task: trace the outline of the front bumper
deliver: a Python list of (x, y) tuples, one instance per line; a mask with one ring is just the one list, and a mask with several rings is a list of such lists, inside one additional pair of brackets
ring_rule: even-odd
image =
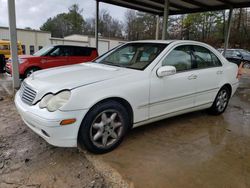
[[(47, 109), (39, 109), (38, 104), (30, 106), (22, 102), (22, 101), (18, 91), (15, 97), (15, 104), (18, 111), (26, 125), (50, 144), (55, 146), (62, 147), (77, 147), (77, 139), (79, 128), (81, 124), (83, 118), (87, 112), (87, 110), (66, 111), (62, 111), (58, 110), (55, 112), (48, 112)], [(72, 118), (76, 118), (76, 122), (72, 124), (61, 126), (60, 122), (65, 119), (70, 119)]]

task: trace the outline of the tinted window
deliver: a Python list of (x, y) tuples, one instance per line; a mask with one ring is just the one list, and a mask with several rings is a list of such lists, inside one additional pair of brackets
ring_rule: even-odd
[(74, 47), (74, 56), (90, 56), (92, 52), (93, 49), (92, 48), (82, 47)]
[(73, 49), (72, 47), (64, 46), (58, 46), (60, 47), (56, 47), (50, 54), (52, 56), (73, 56)]
[(234, 57), (241, 56), (240, 52), (239, 52), (235, 50), (227, 50), (226, 53), (226, 57)]
[(193, 46), (194, 51), (195, 63), (195, 68), (204, 68), (211, 67), (220, 66), (221, 64), (218, 58), (209, 50), (203, 47), (199, 46)]
[(190, 70), (192, 66), (191, 59), (191, 50), (190, 46), (186, 45), (182, 46), (177, 47), (169, 53), (167, 57), (163, 60), (162, 64), (163, 66), (170, 65), (175, 67), (177, 72), (183, 71)]

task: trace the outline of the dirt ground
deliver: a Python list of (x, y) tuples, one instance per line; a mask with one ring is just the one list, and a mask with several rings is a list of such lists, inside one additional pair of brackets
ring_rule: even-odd
[(91, 163), (86, 159), (85, 155), (76, 149), (58, 148), (48, 145), (46, 142), (30, 131), (28, 127), (24, 125), (17, 114), (11, 99), (4, 97), (4, 101), (0, 101), (1, 108), (0, 109), (0, 188), (9, 187), (101, 187), (108, 187), (103, 177), (96, 171)]
[(45, 141), (30, 130), (22, 121), (16, 111), (12, 99), (8, 97), (5, 91), (9, 87), (8, 83), (1, 84), (0, 76), (0, 188), (19, 187), (89, 187), (150, 187), (154, 188), (169, 187), (173, 188), (178, 187), (192, 188), (197, 187), (211, 187), (215, 188), (228, 187), (250, 188), (250, 77), (246, 75), (241, 80), (240, 86), (236, 94), (231, 100), (225, 113), (220, 116), (210, 116), (204, 111), (191, 113), (151, 124), (132, 130), (121, 145), (116, 150), (104, 155), (93, 155), (77, 149), (59, 148), (48, 145)]

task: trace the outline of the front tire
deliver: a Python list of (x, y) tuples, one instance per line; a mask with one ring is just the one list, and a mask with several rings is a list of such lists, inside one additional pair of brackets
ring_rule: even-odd
[(78, 136), (78, 140), (80, 145), (84, 147), (91, 152), (99, 154), (108, 152), (114, 149), (122, 142), (123, 138), (126, 133), (128, 129), (129, 123), (129, 117), (127, 112), (124, 106), (117, 102), (112, 100), (113, 101), (108, 101), (95, 105), (87, 114), (83, 121), (82, 121)]
[(28, 77), (32, 74), (32, 73), (39, 70), (39, 68), (37, 67), (33, 67), (31, 68), (30, 68), (26, 70), (24, 75), (26, 79)]
[(243, 64), (243, 68), (248, 69), (250, 69), (250, 62), (246, 61), (248, 62), (246, 62)]
[(214, 115), (219, 115), (223, 113), (226, 109), (230, 98), (230, 92), (228, 88), (228, 87), (223, 86), (225, 87), (223, 87), (221, 88), (218, 93), (214, 101), (212, 106), (209, 110), (210, 113)]

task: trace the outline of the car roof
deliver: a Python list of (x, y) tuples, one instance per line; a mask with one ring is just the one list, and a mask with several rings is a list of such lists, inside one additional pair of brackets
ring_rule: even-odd
[[(6, 40), (0, 40), (0, 43), (3, 44), (10, 44), (10, 41)], [(19, 41), (16, 42), (19, 44), (21, 44), (21, 42)]]
[(127, 43), (156, 43), (165, 44), (169, 44), (174, 42), (177, 43), (188, 43), (192, 44), (193, 42), (194, 46), (196, 43), (196, 45), (198, 44), (203, 45), (201, 44), (209, 45), (207, 44), (202, 42), (191, 40), (140, 40), (136, 41), (131, 41)]
[(51, 46), (58, 47), (62, 46), (67, 47), (82, 47), (92, 49), (97, 49), (94, 47), (83, 46), (71, 45), (65, 45), (61, 44), (59, 45), (55, 44), (57, 45), (49, 45)]

